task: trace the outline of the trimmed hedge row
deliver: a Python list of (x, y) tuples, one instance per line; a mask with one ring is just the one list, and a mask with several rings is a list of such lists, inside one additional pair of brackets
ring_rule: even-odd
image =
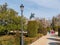
[(35, 37), (32, 38), (28, 37), (24, 37), (24, 39), (25, 43), (23, 44), (28, 45), (32, 43), (38, 39), (39, 38), (43, 36), (42, 34), (36, 34), (38, 35), (34, 38)]
[(28, 37), (36, 37), (38, 32), (38, 25), (37, 21), (28, 21), (28, 25), (27, 29), (28, 33)]

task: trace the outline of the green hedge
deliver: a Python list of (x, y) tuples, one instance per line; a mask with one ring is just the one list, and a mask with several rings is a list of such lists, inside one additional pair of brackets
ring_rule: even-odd
[(37, 21), (28, 21), (28, 28), (27, 26), (28, 36), (31, 37), (35, 37), (37, 35), (38, 29), (38, 25)]

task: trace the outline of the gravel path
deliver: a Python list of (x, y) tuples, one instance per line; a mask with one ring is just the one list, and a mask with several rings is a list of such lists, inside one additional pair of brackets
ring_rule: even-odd
[(60, 38), (56, 36), (53, 36), (49, 34), (47, 35), (42, 37), (36, 41), (29, 45), (60, 45)]

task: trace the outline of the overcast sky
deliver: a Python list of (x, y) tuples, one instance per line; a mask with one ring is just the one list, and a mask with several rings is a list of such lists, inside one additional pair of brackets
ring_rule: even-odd
[(54, 16), (58, 15), (59, 13), (60, 15), (60, 0), (0, 0), (0, 4), (5, 4), (3, 3), (7, 2), (9, 8), (12, 8), (18, 12), (20, 16), (20, 5), (23, 4), (24, 6), (24, 16), (28, 18), (29, 18), (29, 17), (32, 11), (32, 13), (35, 13), (35, 17), (43, 18), (50, 19)]

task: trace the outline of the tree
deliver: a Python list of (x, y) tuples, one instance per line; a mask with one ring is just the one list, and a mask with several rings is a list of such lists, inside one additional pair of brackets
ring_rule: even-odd
[(52, 27), (54, 31), (57, 31), (58, 28), (57, 23), (57, 19), (58, 18), (54, 17), (52, 19)]
[(7, 3), (6, 3), (0, 6), (0, 13), (2, 13), (6, 11), (7, 9)]
[[(3, 26), (4, 28), (4, 30), (9, 30), (7, 31), (12, 30), (20, 30), (21, 28), (21, 23), (20, 22), (22, 17), (18, 15), (18, 14), (14, 9), (8, 8), (7, 7), (7, 3), (3, 4), (5, 5), (1, 5), (2, 8), (0, 8), (4, 10), (0, 10), (0, 26)], [(22, 19), (24, 26), (24, 30), (25, 28), (26, 18), (24, 17), (23, 16), (23, 21)], [(4, 24), (7, 22), (7, 25)], [(2, 13), (1, 14), (1, 12), (2, 12)]]

